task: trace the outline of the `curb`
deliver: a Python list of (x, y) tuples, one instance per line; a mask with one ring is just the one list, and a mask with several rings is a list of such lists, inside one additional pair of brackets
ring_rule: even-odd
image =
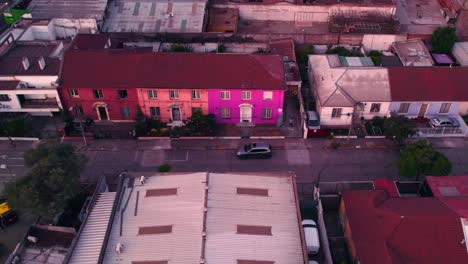
[[(38, 141), (41, 139), (34, 137), (11, 137), (12, 142), (13, 141)], [(0, 137), (0, 141), (8, 141), (11, 139), (7, 137)]]

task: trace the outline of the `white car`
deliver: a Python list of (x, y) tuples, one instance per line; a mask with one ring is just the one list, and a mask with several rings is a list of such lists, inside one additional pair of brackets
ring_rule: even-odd
[(438, 118), (434, 118), (430, 119), (430, 126), (434, 128), (437, 127), (459, 127), (459, 125), (458, 121), (453, 118), (447, 117), (436, 117)]
[(320, 247), (320, 242), (317, 225), (315, 221), (310, 219), (304, 219), (302, 222), (302, 227), (303, 227), (306, 245), (307, 252), (308, 254), (315, 255), (319, 253)]

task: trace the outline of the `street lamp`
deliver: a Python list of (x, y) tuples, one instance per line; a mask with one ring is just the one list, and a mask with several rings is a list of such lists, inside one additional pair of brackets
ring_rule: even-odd
[(87, 146), (87, 141), (84, 133), (83, 124), (82, 126), (81, 110), (77, 107), (79, 106), (74, 105), (68, 109), (70, 110), (68, 111), (73, 111), (74, 113), (78, 118), (79, 123), (82, 134), (83, 139), (84, 143), (84, 146)]

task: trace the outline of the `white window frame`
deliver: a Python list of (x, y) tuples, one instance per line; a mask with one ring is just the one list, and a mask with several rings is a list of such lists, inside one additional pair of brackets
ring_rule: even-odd
[(265, 119), (271, 119), (272, 117), (273, 109), (271, 108), (263, 108), (262, 111), (262, 118)]
[[(160, 107), (150, 107), (150, 116), (154, 118), (157, 118), (161, 116), (161, 114)], [(160, 112), (156, 115), (153, 115), (153, 113), (152, 109), (155, 109), (155, 113), (157, 108), (159, 110), (156, 112)]]
[(232, 109), (228, 108), (221, 108), (220, 110), (221, 118), (230, 118), (231, 116), (231, 112), (230, 110)]
[(273, 92), (271, 91), (264, 91), (263, 94), (263, 100), (272, 100), (273, 98)]
[(331, 118), (341, 118), (342, 114), (342, 110), (344, 109), (340, 108), (332, 108), (332, 111)]
[[(372, 103), (370, 109), (370, 113), (380, 113), (381, 107), (381, 103)], [(376, 107), (378, 111), (373, 110), (374, 107)]]
[(169, 97), (171, 100), (178, 99), (179, 99), (179, 95), (178, 90), (170, 90), (169, 93)]
[(95, 99), (99, 99), (103, 98), (103, 94), (102, 89), (93, 89), (93, 95)]
[(158, 90), (148, 90), (148, 98), (151, 99), (156, 99), (158, 98), (157, 91)]
[(439, 111), (440, 114), (448, 114), (450, 111), (452, 104), (453, 103), (442, 103), (440, 108)]
[(241, 96), (242, 100), (251, 100), (251, 92), (249, 91), (242, 91)]
[(191, 92), (191, 96), (192, 100), (197, 100), (201, 99), (201, 91), (199, 90), (192, 90)]
[(220, 94), (220, 99), (223, 100), (230, 100), (230, 91), (221, 91)]
[(68, 92), (70, 96), (70, 97), (75, 98), (79, 98), (79, 94), (77, 89), (69, 89)]
[(399, 110), (398, 108), (398, 113), (408, 113), (411, 103), (400, 103)]

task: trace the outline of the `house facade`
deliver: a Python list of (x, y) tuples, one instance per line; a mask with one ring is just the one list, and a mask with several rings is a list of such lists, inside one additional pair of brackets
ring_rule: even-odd
[(57, 90), (57, 81), (60, 70), (60, 61), (59, 57), (64, 45), (60, 42), (23, 42), (15, 41), (9, 43), (7, 42), (3, 43), (5, 48), (0, 55), (0, 113), (27, 113), (37, 116), (51, 116), (54, 112), (58, 113), (61, 107), (61, 102)]
[(388, 81), (388, 75), (386, 69), (378, 67), (358, 67), (342, 66), (340, 59), (337, 55), (310, 55), (308, 71), (312, 91), (316, 99), (316, 109), (308, 109), (308, 111), (317, 111), (320, 118), (320, 125), (326, 128), (346, 128), (352, 125), (353, 122), (358, 122), (363, 118), (367, 120), (377, 116), (383, 117), (389, 115), (389, 109), (391, 102), (390, 89)]
[(281, 122), (283, 108), (284, 90), (258, 90), (236, 89), (209, 89), (209, 112), (215, 115), (217, 123), (229, 123), (234, 124), (241, 123), (264, 124), (277, 124), (277, 122)]
[(174, 126), (180, 125), (196, 111), (214, 114), (219, 123), (276, 124), (282, 116), (283, 98), (285, 89), (283, 64), (279, 55), (188, 53), (156, 53), (106, 49), (108, 50), (69, 50), (66, 54), (60, 85), (60, 92), (66, 109), (73, 110), (71, 114), (79, 113), (86, 117), (95, 120), (127, 121), (134, 120), (138, 105), (147, 117), (156, 119)]

